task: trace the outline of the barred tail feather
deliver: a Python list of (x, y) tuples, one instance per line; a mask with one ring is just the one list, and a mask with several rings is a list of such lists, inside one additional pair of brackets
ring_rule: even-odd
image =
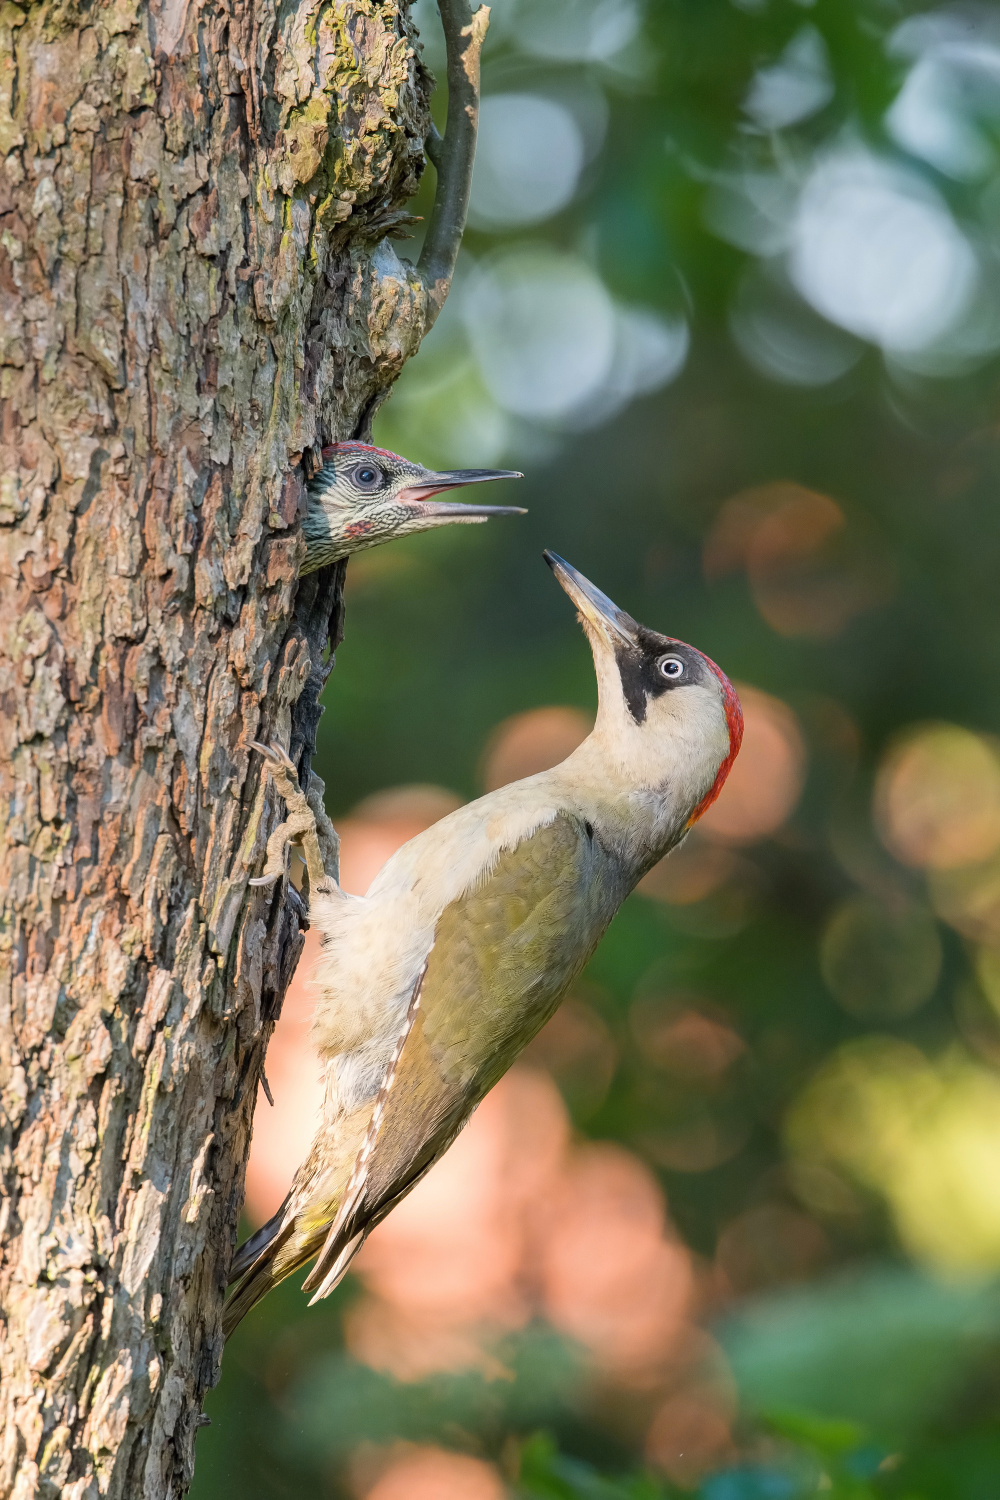
[(260, 1228), (252, 1234), (236, 1249), (231, 1263), (228, 1284), (232, 1285), (243, 1277), (262, 1253), (269, 1247), (281, 1229), (290, 1199), (290, 1193), (274, 1215)]
[(290, 1216), (284, 1224), (271, 1221), (259, 1234), (271, 1229), (270, 1238), (247, 1265), (242, 1277), (223, 1309), (222, 1322), (224, 1338), (228, 1338), (245, 1315), (275, 1286), (314, 1257), (323, 1240), (322, 1229), (316, 1236), (290, 1243), (295, 1227), (295, 1218)]
[(228, 1338), (242, 1319), (270, 1290), (314, 1256), (324, 1236), (321, 1229), (317, 1235), (303, 1237), (297, 1214), (291, 1204), (290, 1193), (275, 1215), (236, 1250), (231, 1267), (230, 1284), (237, 1283), (223, 1310), (222, 1322), (224, 1338)]
[(270, 1264), (265, 1263), (251, 1273), (230, 1297), (223, 1310), (222, 1321), (223, 1336), (227, 1341), (244, 1316), (271, 1290), (278, 1280), (273, 1274)]

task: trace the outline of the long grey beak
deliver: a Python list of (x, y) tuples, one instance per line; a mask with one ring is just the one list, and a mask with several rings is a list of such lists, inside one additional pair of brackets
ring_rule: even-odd
[(617, 636), (623, 643), (633, 646), (637, 644), (638, 623), (620, 608), (577, 570), (556, 554), (546, 549), (542, 555), (553, 571), (560, 585), (587, 620), (602, 630), (606, 636)]
[(501, 515), (526, 514), (523, 507), (480, 505), (434, 500), (430, 497), (439, 493), (468, 485), (502, 479), (518, 479), (524, 477), (520, 472), (482, 469), (432, 472), (428, 471), (425, 477), (412, 482), (400, 491), (397, 498), (424, 516), (451, 519), (479, 520)]

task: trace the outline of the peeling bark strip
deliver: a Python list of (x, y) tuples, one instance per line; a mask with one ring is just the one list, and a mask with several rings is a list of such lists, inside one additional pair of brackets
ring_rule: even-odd
[[(42, 0), (29, 8), (0, 0), (0, 752), (3, 926), (0, 930), (0, 1497), (177, 1496), (190, 1480), (198, 1412), (221, 1358), (219, 1317), (263, 1052), (302, 942), (294, 901), (247, 888), (280, 811), (246, 745), (253, 737), (289, 746), (305, 777), (314, 744), (328, 635), (338, 629), (341, 570), (325, 570), (299, 584), (302, 457), (328, 441), (360, 434), (444, 300), (464, 220), (475, 120), (463, 101), (464, 154), (449, 127), (427, 269), (401, 264), (388, 241), (422, 172), (430, 86), (403, 0), (304, 0), (298, 9), (269, 0)], [(465, 0), (441, 0), (453, 66), (476, 75), (485, 14), (473, 23)]]

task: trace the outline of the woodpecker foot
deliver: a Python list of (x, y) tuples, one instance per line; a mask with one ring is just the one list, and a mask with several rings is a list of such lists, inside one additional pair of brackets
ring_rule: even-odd
[(315, 814), (300, 786), (294, 764), (284, 750), (277, 745), (267, 746), (253, 740), (250, 745), (264, 757), (266, 769), (286, 804), (287, 818), (273, 831), (268, 840), (266, 865), (262, 875), (249, 881), (251, 886), (271, 886), (285, 875), (288, 846), (296, 842), (302, 848), (311, 892), (328, 879), (323, 861)]

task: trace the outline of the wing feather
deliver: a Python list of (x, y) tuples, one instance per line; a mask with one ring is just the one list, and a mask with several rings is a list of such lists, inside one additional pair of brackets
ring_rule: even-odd
[(416, 986), (407, 1019), (343, 1201), (306, 1285), (317, 1300), (331, 1292), (371, 1229), (420, 1180), (454, 1140), (473, 1109), (553, 1012), (573, 979), (586, 963), (623, 895), (618, 867), (578, 819), (561, 813), (501, 857), (485, 881), (446, 908), (436, 926), (433, 943)]
[[(342, 1228), (353, 1215), (367, 1183), (369, 1163), (376, 1147), (388, 1100), (395, 1081), (398, 1065), (407, 1039), (414, 1025), (419, 1008), (422, 988), (427, 971), (426, 959), (415, 984), (401, 1031), (373, 1108), (368, 1128), (338, 1210), (321, 1251), (309, 1275), (303, 1283), (303, 1290), (311, 1291), (330, 1280), (322, 1295), (328, 1294), (344, 1274), (349, 1260), (344, 1260)], [(351, 1257), (360, 1247), (360, 1239), (355, 1235)]]

